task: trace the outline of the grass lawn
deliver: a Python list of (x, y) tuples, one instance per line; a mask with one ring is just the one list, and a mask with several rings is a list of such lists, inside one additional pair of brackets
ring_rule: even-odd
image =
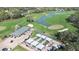
[(51, 18), (47, 18), (46, 21), (48, 24), (53, 25), (57, 24), (62, 25), (65, 27), (63, 28), (68, 28), (71, 32), (76, 30), (75, 26), (74, 28), (70, 23), (68, 23), (65, 19), (73, 13), (71, 12), (64, 12), (55, 16), (49, 17)]
[(39, 33), (40, 32), (45, 32), (49, 34), (52, 34), (57, 33), (55, 32), (57, 31), (53, 30), (54, 31), (50, 30), (42, 25), (37, 23), (33, 23), (33, 24)]
[[(75, 28), (67, 22), (66, 21), (65, 19), (70, 15), (74, 13), (74, 11), (65, 11), (67, 12), (63, 12), (55, 16), (53, 16), (49, 18), (46, 19), (46, 23), (47, 22), (51, 25), (56, 24), (60, 24), (64, 26), (65, 28), (69, 28), (70, 31), (73, 31), (77, 28)], [(16, 20), (9, 20), (2, 22), (0, 22), (0, 26), (5, 26), (7, 28), (5, 30), (1, 31), (0, 32), (0, 38), (4, 37), (5, 35), (10, 34), (14, 31), (15, 25), (17, 25), (17, 24), (21, 26), (27, 25), (29, 23), (25, 20), (28, 20), (24, 17), (22, 18), (20, 18)], [(48, 29), (42, 25), (35, 22), (31, 24), (35, 25), (33, 26), (42, 32), (45, 32), (49, 34), (53, 34), (57, 32), (56, 30), (50, 30)], [(37, 19), (43, 15), (43, 13), (33, 13), (32, 16), (35, 17), (37, 18), (35, 19)], [(36, 33), (34, 33), (33, 35), (34, 37)], [(53, 12), (54, 12), (54, 11), (53, 10)], [(47, 12), (46, 11), (46, 13), (47, 13)]]
[[(77, 29), (74, 27), (64, 19), (68, 18), (67, 17), (74, 13), (74, 11), (65, 11), (67, 12), (63, 12), (55, 16), (50, 17), (46, 19), (46, 22), (51, 25), (58, 24), (63, 25), (65, 27), (63, 28), (68, 28), (69, 30), (69, 31), (73, 32)], [(51, 30), (47, 28), (42, 25), (37, 23), (33, 23), (34, 26), (36, 26), (34, 27), (38, 29), (38, 32), (40, 29), (41, 32), (45, 32), (50, 35), (50, 34), (54, 34), (59, 30)], [(54, 11), (53, 10), (53, 12), (54, 12)]]
[(17, 47), (12, 50), (14, 51), (27, 51), (27, 50), (23, 48), (18, 45)]
[(1, 31), (0, 32), (0, 37), (4, 37), (5, 35), (10, 34), (13, 30), (14, 32), (15, 25), (18, 25), (16, 24), (23, 26), (27, 24), (26, 18), (21, 18), (17, 20), (9, 20), (2, 22), (0, 22), (0, 26), (5, 26), (7, 28), (5, 30)]
[[(22, 18), (11, 20), (7, 20), (3, 22), (0, 22), (0, 26), (5, 26), (7, 28), (5, 30), (1, 31), (0, 32), (0, 38), (3, 38), (5, 35), (10, 34), (14, 31), (15, 25), (18, 25), (23, 26), (28, 24), (27, 19), (24, 17)], [(41, 13), (37, 14), (35, 13), (31, 15), (34, 17), (36, 17), (36, 19), (40, 17), (41, 15)]]

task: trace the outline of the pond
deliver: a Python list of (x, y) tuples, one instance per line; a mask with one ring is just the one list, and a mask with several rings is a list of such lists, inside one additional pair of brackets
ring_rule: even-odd
[(39, 18), (36, 22), (47, 27), (50, 26), (46, 21), (47, 18), (50, 17), (56, 16), (58, 13), (54, 12), (49, 12), (47, 16), (44, 15)]

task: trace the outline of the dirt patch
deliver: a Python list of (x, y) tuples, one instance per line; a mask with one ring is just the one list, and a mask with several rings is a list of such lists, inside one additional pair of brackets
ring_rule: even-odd
[(5, 30), (7, 28), (4, 26), (0, 26), (0, 31)]
[(57, 24), (55, 25), (49, 26), (48, 29), (53, 30), (61, 29), (65, 27), (62, 25)]

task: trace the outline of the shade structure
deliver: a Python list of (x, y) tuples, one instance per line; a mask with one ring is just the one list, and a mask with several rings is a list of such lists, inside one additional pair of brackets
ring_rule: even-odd
[(42, 44), (40, 44), (36, 46), (36, 48), (41, 49), (43, 49), (45, 46)]
[(39, 34), (35, 35), (37, 36), (44, 39), (44, 40), (51, 41), (52, 39), (44, 35)]
[(35, 36), (45, 39), (47, 37), (44, 35), (38, 34)]
[(39, 42), (38, 41), (34, 41), (30, 44), (34, 46), (35, 46), (39, 44)]
[(36, 34), (37, 37), (41, 37), (41, 34)]
[(44, 38), (48, 41), (51, 41), (52, 39), (48, 37)]
[(14, 37), (17, 37), (21, 35), (30, 29), (27, 27), (23, 27), (19, 29), (12, 33), (13, 38)]
[(34, 41), (32, 38), (29, 39), (25, 41), (30, 44), (31, 43)]

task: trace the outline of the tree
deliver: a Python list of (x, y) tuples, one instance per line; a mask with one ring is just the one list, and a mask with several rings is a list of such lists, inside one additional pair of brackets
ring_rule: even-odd
[(27, 18), (27, 22), (34, 22), (34, 18), (32, 16), (30, 11), (28, 11), (26, 16), (25, 17)]

